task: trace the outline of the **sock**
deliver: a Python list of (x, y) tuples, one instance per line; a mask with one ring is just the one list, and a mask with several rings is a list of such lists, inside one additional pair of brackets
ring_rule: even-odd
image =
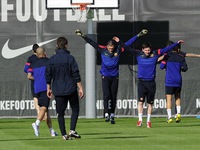
[(142, 113), (138, 113), (139, 121), (142, 121)]
[(147, 114), (147, 122), (150, 122), (151, 116), (151, 114)]
[(172, 118), (171, 117), (171, 109), (167, 109), (168, 119)]
[(176, 106), (177, 110), (177, 114), (180, 114), (181, 108), (181, 106)]
[(37, 119), (35, 123), (36, 123), (37, 126), (41, 125), (40, 124), (40, 120)]
[(105, 117), (108, 117), (109, 116), (108, 113), (105, 113)]

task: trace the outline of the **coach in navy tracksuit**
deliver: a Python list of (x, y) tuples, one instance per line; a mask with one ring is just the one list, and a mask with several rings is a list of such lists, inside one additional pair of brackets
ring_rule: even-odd
[(156, 89), (156, 85), (155, 81), (156, 75), (156, 66), (158, 58), (166, 52), (170, 51), (172, 49), (180, 43), (184, 42), (181, 40), (169, 46), (162, 49), (152, 50), (151, 47), (150, 43), (146, 43), (142, 44), (142, 50), (135, 50), (123, 44), (123, 46), (125, 49), (127, 51), (136, 56), (138, 63), (138, 108), (138, 115), (139, 119), (137, 123), (138, 128), (139, 127), (142, 126), (143, 105), (145, 101), (145, 96), (147, 99), (148, 106), (147, 113), (147, 128), (151, 128), (151, 122), (150, 120), (153, 106)]
[[(62, 135), (64, 140), (68, 140), (70, 135), (71, 137), (80, 138), (80, 135), (75, 131), (79, 113), (79, 100), (78, 95), (81, 99), (83, 96), (83, 90), (81, 82), (81, 79), (77, 63), (75, 59), (72, 55), (70, 55), (68, 50), (67, 49), (68, 42), (66, 38), (62, 37), (57, 38), (57, 45), (56, 54), (53, 55), (50, 59), (46, 69), (47, 92), (47, 93), (49, 97), (52, 97), (52, 90), (53, 92), (56, 102), (56, 109), (58, 116), (58, 121), (60, 129)], [(69, 136), (67, 135), (65, 125), (65, 121), (64, 117), (65, 111), (67, 107), (68, 101), (69, 101), (72, 111), (70, 127)], [(51, 83), (52, 85), (52, 89), (51, 91)], [(77, 90), (77, 86), (78, 88), (78, 93)]]
[[(174, 49), (166, 54), (164, 60), (161, 62), (160, 67), (162, 69), (166, 69), (165, 83), (165, 87), (167, 106), (167, 112), (168, 116), (167, 123), (171, 123), (173, 121), (171, 112), (172, 98), (173, 94), (175, 96), (176, 108), (177, 112), (176, 117), (176, 121), (177, 123), (181, 121), (181, 117), (180, 113), (181, 109), (181, 101), (180, 97), (181, 93), (182, 81), (181, 71), (185, 72), (188, 69), (185, 58), (186, 54), (186, 53), (180, 51), (180, 45), (177, 45)], [(174, 44), (172, 43), (174, 42), (170, 41), (169, 40), (168, 45)]]

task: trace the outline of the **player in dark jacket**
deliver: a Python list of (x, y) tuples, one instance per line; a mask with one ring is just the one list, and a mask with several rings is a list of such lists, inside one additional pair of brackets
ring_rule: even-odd
[[(107, 122), (111, 121), (111, 124), (115, 124), (114, 116), (116, 105), (118, 87), (119, 71), (119, 60), (120, 56), (123, 51), (123, 48), (121, 47), (121, 43), (118, 38), (113, 38), (113, 40), (108, 41), (107, 45), (105, 46), (100, 45), (95, 42), (82, 33), (80, 30), (76, 30), (75, 33), (80, 36), (88, 43), (94, 47), (101, 55), (101, 59), (102, 59), (100, 74), (102, 75), (102, 85), (103, 93), (104, 107), (104, 111), (105, 121)], [(132, 38), (126, 42), (127, 45), (131, 45), (137, 38), (146, 34), (148, 30), (143, 30), (137, 35)], [(118, 41), (115, 40), (117, 39)]]
[[(81, 80), (77, 63), (75, 59), (72, 55), (70, 55), (68, 50), (67, 49), (68, 43), (67, 39), (63, 37), (59, 37), (57, 40), (57, 45), (56, 54), (53, 55), (50, 59), (46, 69), (47, 95), (52, 98), (52, 94), (54, 94), (56, 102), (56, 109), (58, 116), (58, 121), (60, 130), (64, 140), (68, 140), (72, 137), (79, 138), (82, 137), (75, 131), (78, 118), (79, 114), (79, 100), (78, 95), (81, 99), (83, 96), (83, 90)], [(69, 135), (67, 135), (65, 125), (65, 119), (64, 117), (65, 111), (67, 107), (68, 101), (69, 101), (72, 111), (71, 118)], [(78, 88), (78, 93), (77, 90), (77, 86)]]
[(39, 136), (39, 128), (40, 124), (46, 113), (46, 122), (48, 127), (50, 131), (50, 135), (53, 136), (57, 136), (57, 134), (52, 127), (52, 124), (48, 109), (50, 100), (47, 96), (47, 88), (45, 76), (46, 65), (47, 65), (49, 59), (47, 57), (46, 59), (45, 51), (43, 48), (39, 47), (36, 51), (36, 54), (38, 58), (34, 63), (31, 63), (31, 64), (27, 72), (28, 72), (27, 76), (29, 80), (34, 80), (34, 92), (36, 95), (38, 99), (38, 105), (40, 106), (40, 110), (37, 116), (37, 119), (32, 125), (34, 132), (37, 137)]
[(143, 107), (144, 101), (145, 103), (145, 98), (147, 98), (148, 107), (147, 110), (147, 128), (151, 128), (151, 122), (150, 120), (153, 107), (154, 100), (156, 89), (156, 85), (155, 81), (156, 75), (156, 67), (157, 61), (159, 57), (160, 56), (169, 51), (179, 44), (183, 42), (182, 40), (179, 41), (169, 46), (162, 49), (152, 50), (151, 45), (150, 43), (144, 43), (142, 46), (142, 50), (135, 50), (123, 44), (126, 51), (127, 51), (136, 56), (138, 63), (138, 110), (138, 115), (139, 119), (137, 123), (138, 128), (139, 127), (142, 126)]

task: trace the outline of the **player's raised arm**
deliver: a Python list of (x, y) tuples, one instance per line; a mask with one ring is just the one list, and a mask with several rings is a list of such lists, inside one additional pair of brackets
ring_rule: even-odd
[(123, 49), (133, 55), (137, 55), (135, 54), (139, 52), (139, 50), (136, 50), (132, 48), (131, 47), (126, 45), (125, 43), (121, 42), (120, 43)]
[(179, 46), (177, 45), (185, 42), (182, 40), (180, 40), (162, 49), (159, 49), (158, 52), (159, 55), (164, 55), (162, 54), (166, 53), (171, 50), (177, 46)]
[(118, 37), (114, 36), (113, 39), (114, 41), (118, 43), (119, 41), (120, 43), (120, 39)]
[(128, 46), (129, 46), (133, 44), (138, 38), (147, 34), (148, 32), (148, 30), (146, 29), (144, 29), (141, 31), (136, 35), (130, 39), (126, 42), (124, 43)]
[(186, 55), (184, 56), (189, 57), (199, 57), (200, 59), (200, 54), (190, 53), (186, 53)]
[(83, 33), (82, 32), (81, 30), (77, 29), (75, 32), (75, 34), (81, 37), (88, 43), (92, 46), (97, 50), (99, 49), (99, 45), (94, 41), (88, 37)]

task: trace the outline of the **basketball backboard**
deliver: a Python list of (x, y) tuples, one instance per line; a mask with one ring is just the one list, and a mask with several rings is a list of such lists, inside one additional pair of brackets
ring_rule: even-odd
[(111, 8), (109, 9), (119, 8), (119, 0), (46, 0), (46, 8), (49, 9), (71, 9), (77, 7), (76, 5), (72, 5), (72, 4), (77, 3), (88, 3), (92, 5), (90, 5), (86, 6), (91, 8), (89, 9), (107, 9)]

